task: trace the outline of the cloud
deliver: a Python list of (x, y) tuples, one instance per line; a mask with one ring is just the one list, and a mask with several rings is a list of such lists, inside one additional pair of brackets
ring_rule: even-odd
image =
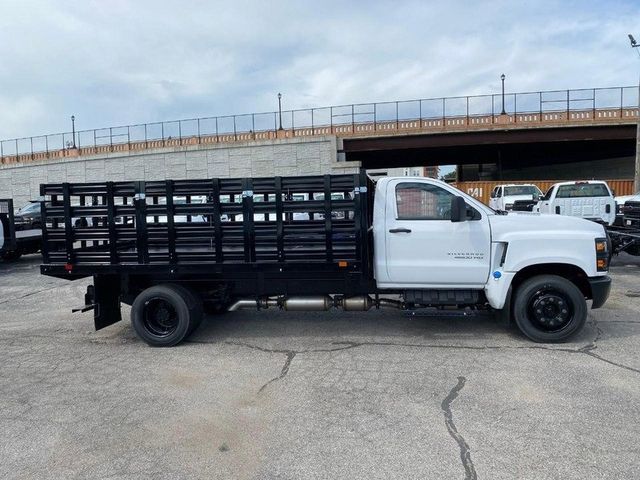
[(0, 19), (3, 38), (0, 49), (0, 139), (68, 130), (70, 114), (75, 114), (80, 129), (179, 118), (275, 110), (277, 92), (282, 91), (285, 109), (336, 104), (499, 92), (501, 72), (507, 74), (507, 91), (527, 91), (635, 84), (640, 67), (625, 36), (640, 24), (640, 14), (634, 1), (556, 1), (518, 2), (494, 0), (480, 2), (370, 1), (278, 2), (250, 1), (224, 2), (166, 0), (68, 1), (23, 0), (1, 2)]

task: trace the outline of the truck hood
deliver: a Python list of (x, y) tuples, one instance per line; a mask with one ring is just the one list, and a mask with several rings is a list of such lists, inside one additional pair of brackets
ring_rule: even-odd
[(602, 225), (581, 218), (551, 214), (545, 214), (529, 212), (512, 212), (506, 215), (494, 215), (490, 217), (492, 232), (492, 240), (500, 242), (513, 240), (521, 238), (529, 240), (536, 239), (545, 240), (575, 238), (600, 238), (606, 237), (605, 229)]
[(615, 197), (615, 200), (618, 205), (622, 205), (626, 203), (628, 201), (640, 201), (640, 194), (636, 194), (632, 195), (628, 195)]

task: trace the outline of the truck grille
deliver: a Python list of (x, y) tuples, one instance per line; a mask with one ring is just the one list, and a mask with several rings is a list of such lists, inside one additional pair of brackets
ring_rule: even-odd
[(640, 202), (626, 202), (624, 206), (624, 216), (627, 217), (635, 219), (640, 219)]

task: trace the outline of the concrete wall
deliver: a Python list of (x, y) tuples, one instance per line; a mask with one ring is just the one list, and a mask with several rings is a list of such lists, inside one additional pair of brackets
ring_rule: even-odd
[(45, 162), (0, 166), (0, 198), (13, 198), (16, 207), (38, 198), (40, 183), (76, 183), (108, 181), (181, 179), (192, 178), (216, 178), (284, 176), (335, 173), (356, 173), (360, 165), (352, 162), (337, 161), (338, 142), (335, 136), (273, 140), (259, 142), (166, 148), (139, 152), (117, 152), (102, 156), (72, 157)]

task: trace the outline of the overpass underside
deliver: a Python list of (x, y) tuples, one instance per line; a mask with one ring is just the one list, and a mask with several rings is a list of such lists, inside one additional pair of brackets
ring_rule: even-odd
[(363, 168), (370, 169), (417, 166), (458, 165), (458, 181), (479, 180), (499, 180), (599, 178), (633, 178), (636, 131), (636, 124), (621, 125), (575, 126), (543, 128), (492, 130), (365, 138), (344, 138), (343, 145), (346, 161), (361, 162)]

